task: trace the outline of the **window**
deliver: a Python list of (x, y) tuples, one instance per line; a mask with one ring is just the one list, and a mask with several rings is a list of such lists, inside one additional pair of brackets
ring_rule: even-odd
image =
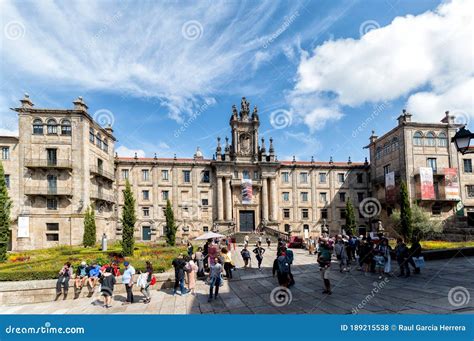
[(308, 183), (308, 173), (304, 172), (302, 173), (300, 173), (300, 183)]
[(325, 173), (319, 173), (319, 182), (322, 183), (326, 183), (327, 181), (327, 174)]
[(320, 192), (319, 196), (320, 202), (326, 203), (327, 201), (327, 193), (325, 192)]
[(143, 210), (143, 215), (144, 217), (148, 217), (150, 216), (150, 212), (149, 207), (143, 207), (142, 212)]
[(394, 137), (391, 142), (391, 150), (394, 151), (398, 149), (399, 147), (399, 139), (396, 137)]
[(142, 193), (143, 200), (148, 201), (149, 199), (149, 190), (143, 190)]
[(205, 183), (209, 183), (210, 181), (210, 172), (206, 170), (202, 172), (202, 182)]
[(346, 217), (346, 210), (344, 209), (340, 209), (340, 219), (345, 219)]
[(284, 183), (288, 183), (289, 181), (289, 173), (287, 172), (283, 172), (282, 175), (282, 182)]
[(209, 227), (207, 226), (203, 226), (203, 232), (208, 232), (209, 231)]
[(48, 198), (47, 201), (47, 209), (50, 210), (57, 210), (58, 208), (58, 203), (57, 199), (53, 198)]
[(124, 180), (128, 180), (129, 178), (129, 170), (127, 169), (122, 169), (121, 173), (122, 175), (122, 179)]
[(321, 209), (321, 219), (328, 219), (328, 209)]
[(290, 225), (289, 224), (285, 224), (284, 226), (285, 232), (289, 232), (290, 230)]
[(7, 189), (8, 188), (10, 188), (10, 175), (6, 174), (4, 176)]
[(302, 219), (308, 219), (309, 217), (309, 210), (307, 209), (302, 209), (301, 211), (302, 215)]
[(432, 215), (441, 215), (442, 207), (441, 203), (440, 203), (437, 202), (432, 205)]
[(96, 137), (96, 146), (101, 149), (102, 147), (102, 139), (100, 134), (97, 134)]
[(102, 145), (102, 147), (103, 151), (108, 152), (108, 143), (106, 139), (104, 138)]
[(346, 200), (346, 193), (344, 192), (340, 192), (339, 194), (339, 198), (340, 202), (345, 202)]
[(427, 158), (427, 167), (431, 167), (434, 172), (436, 172), (437, 168), (437, 162), (436, 158)]
[(43, 123), (41, 119), (35, 119), (33, 122), (33, 134), (36, 135), (43, 135)]
[(383, 167), (384, 175), (388, 174), (390, 171), (390, 164), (389, 164), (387, 165), (386, 165)]
[(46, 223), (46, 229), (47, 231), (46, 236), (46, 240), (49, 241), (59, 241), (59, 224), (57, 223)]
[(161, 172), (162, 176), (162, 180), (167, 181), (169, 180), (169, 171), (167, 170), (162, 170)]
[(59, 224), (57, 223), (46, 223), (46, 227), (47, 231), (59, 231)]
[(243, 179), (250, 179), (250, 174), (248, 170), (244, 170), (242, 173)]
[(142, 180), (145, 181), (149, 181), (149, 170), (147, 169), (142, 169)]
[(89, 141), (92, 143), (96, 142), (95, 141), (95, 133), (93, 128), (90, 128), (89, 133)]
[(188, 170), (184, 170), (183, 173), (183, 182), (186, 183), (190, 183), (190, 171)]
[(10, 151), (9, 147), (1, 147), (1, 152), (2, 150), (1, 156), (2, 160), (9, 160), (10, 158)]
[(71, 136), (72, 131), (71, 126), (71, 122), (69, 120), (65, 119), (61, 122), (61, 135)]
[(361, 184), (362, 182), (363, 184), (363, 174), (361, 173), (357, 173), (357, 183)]
[(208, 206), (209, 202), (208, 204), (208, 199), (206, 198), (202, 198), (201, 201), (202, 206)]
[(386, 142), (384, 145), (383, 150), (383, 155), (388, 155), (391, 151), (390, 147), (391, 149), (391, 147), (390, 143)]
[(47, 121), (47, 134), (52, 135), (56, 135), (57, 133), (57, 122), (53, 119), (51, 119)]
[(282, 193), (283, 201), (284, 201), (288, 202), (289, 200), (289, 192), (284, 192)]
[(436, 146), (435, 134), (432, 132), (428, 132), (425, 139), (425, 145), (428, 146)]
[(448, 145), (447, 137), (445, 133), (441, 132), (438, 136), (438, 146), (441, 147), (447, 147)]
[(470, 159), (463, 159), (463, 165), (465, 174), (466, 173), (472, 173), (473, 171), (472, 164), (472, 160)]
[(59, 241), (59, 234), (57, 233), (47, 233), (46, 236), (47, 241)]
[(304, 224), (303, 226), (303, 230), (308, 230), (309, 232), (309, 225), (308, 224)]
[(473, 198), (474, 196), (474, 185), (466, 185), (467, 196), (470, 198)]
[(163, 191), (162, 192), (162, 199), (165, 201), (169, 199), (169, 191), (165, 190)]
[(283, 215), (284, 219), (289, 219), (290, 217), (290, 209), (283, 209)]
[(420, 132), (415, 132), (415, 134), (413, 136), (413, 144), (416, 146), (422, 146), (423, 144), (423, 134)]
[(364, 194), (363, 192), (359, 192), (357, 193), (358, 201), (359, 203), (363, 201), (364, 199)]
[(375, 157), (376, 159), (380, 159), (382, 155), (382, 149), (381, 147), (377, 147), (376, 149), (376, 153)]
[(307, 202), (308, 200), (308, 192), (301, 192), (301, 201), (303, 202)]
[(56, 194), (57, 192), (57, 176), (49, 174), (47, 176), (48, 189), (48, 193), (51, 194)]
[(345, 179), (345, 174), (343, 173), (338, 173), (338, 182), (340, 183), (344, 183)]
[(258, 180), (259, 178), (259, 172), (258, 171), (254, 171), (254, 177), (253, 175), (254, 180)]
[(47, 162), (48, 166), (56, 166), (57, 164), (57, 149), (51, 148), (47, 148), (46, 150)]

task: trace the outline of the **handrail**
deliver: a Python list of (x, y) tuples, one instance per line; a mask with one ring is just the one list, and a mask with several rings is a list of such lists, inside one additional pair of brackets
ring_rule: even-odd
[(111, 180), (115, 180), (115, 175), (95, 165), (94, 165), (90, 167), (90, 172), (96, 174), (100, 175), (106, 178)]

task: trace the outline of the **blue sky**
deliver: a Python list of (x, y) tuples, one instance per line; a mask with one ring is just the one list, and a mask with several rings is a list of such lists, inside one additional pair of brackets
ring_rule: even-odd
[(7, 108), (19, 105), (18, 100), (27, 92), (37, 107), (71, 108), (73, 99), (81, 95), (88, 105), (90, 114), (103, 123), (112, 123), (118, 142), (116, 148), (120, 155), (165, 156), (191, 157), (199, 145), (207, 158), (213, 155), (217, 137), (230, 136), (228, 123), (232, 104), (239, 106), (242, 95), (259, 109), (262, 137), (273, 137), (278, 159), (308, 160), (313, 156), (318, 160), (344, 160), (363, 161), (367, 153), (363, 148), (373, 128), (379, 135), (391, 129), (402, 109), (407, 108), (419, 121), (440, 121), (446, 109), (456, 113), (459, 122), (469, 123), (474, 111), (473, 2), (468, 0), (440, 1), (418, 0), (316, 1), (164, 1), (160, 2), (142, 1), (4, 1), (0, 3), (2, 34), (1, 57), (0, 134), (16, 134), (16, 115)]

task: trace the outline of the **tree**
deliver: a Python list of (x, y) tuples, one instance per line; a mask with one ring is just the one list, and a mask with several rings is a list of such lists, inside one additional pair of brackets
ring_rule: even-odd
[(174, 215), (171, 203), (169, 199), (168, 198), (165, 212), (166, 222), (166, 240), (169, 246), (174, 246), (176, 242), (176, 236), (177, 228), (175, 224), (174, 217)]
[(354, 208), (351, 200), (349, 199), (346, 204), (345, 213), (345, 217), (346, 223), (345, 225), (346, 233), (351, 234), (353, 235), (355, 231), (356, 225), (356, 221)]
[(94, 206), (93, 208), (92, 206), (87, 208), (86, 213), (84, 219), (84, 228), (83, 243), (84, 247), (93, 247), (96, 243), (96, 232), (95, 213)]
[(400, 233), (405, 240), (406, 241), (410, 240), (412, 235), (412, 214), (408, 192), (406, 183), (402, 181), (400, 188)]
[(135, 207), (135, 200), (131, 188), (129, 181), (127, 179), (124, 194), (124, 205), (122, 213), (122, 218), (121, 220), (123, 228), (122, 231), (122, 252), (123, 256), (132, 256), (134, 251), (134, 233), (136, 220)]
[(10, 215), (10, 211), (12, 202), (9, 197), (8, 192), (4, 171), (3, 165), (0, 161), (0, 262), (3, 262), (7, 260), (7, 253), (10, 237), (10, 222), (11, 224)]
[[(443, 225), (441, 221), (437, 220), (431, 219), (430, 215), (426, 212), (420, 207), (415, 204), (411, 206), (412, 217), (413, 235), (418, 237), (418, 239), (425, 239), (432, 238), (439, 234), (443, 232)], [(401, 229), (401, 217), (400, 210), (394, 210), (391, 216), (392, 223), (393, 223), (395, 228), (400, 231)]]

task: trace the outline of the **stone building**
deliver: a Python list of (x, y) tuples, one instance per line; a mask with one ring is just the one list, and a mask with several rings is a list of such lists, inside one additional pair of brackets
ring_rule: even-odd
[[(439, 124), (412, 123), (410, 114), (405, 113), (400, 117), (398, 126), (380, 138), (372, 134), (369, 146), (371, 164), (364, 162), (326, 162), (314, 161), (278, 160), (274, 140), (259, 138), (260, 120), (256, 106), (252, 111), (246, 99), (242, 99), (240, 110), (233, 106), (230, 118), (230, 138), (218, 139), (213, 157), (206, 160), (199, 148), (192, 158), (162, 158), (114, 157), (114, 138), (112, 128), (103, 128), (89, 115), (87, 106), (81, 97), (74, 101), (74, 109), (36, 109), (26, 94), (17, 111), (19, 118), (19, 137), (0, 137), (0, 146), (10, 195), (13, 201), (12, 218), (12, 249), (21, 250), (63, 245), (76, 245), (82, 242), (84, 213), (88, 207), (95, 207), (98, 240), (104, 232), (110, 240), (121, 239), (122, 228), (120, 221), (123, 204), (123, 191), (127, 180), (131, 183), (136, 201), (137, 222), (134, 235), (138, 241), (155, 241), (165, 234), (165, 209), (168, 198), (172, 204), (178, 229), (178, 237), (191, 238), (210, 230), (225, 233), (264, 231), (276, 235), (318, 235), (326, 229), (332, 234), (341, 232), (344, 227), (346, 201), (351, 200), (355, 206), (360, 234), (374, 229), (373, 220), (377, 213), (383, 222), (396, 206), (386, 200), (385, 175), (392, 172), (397, 186), (402, 179), (408, 182), (411, 199), (416, 199), (420, 191), (419, 168), (428, 165), (434, 169), (436, 196), (430, 200), (419, 200), (436, 218), (452, 220), (457, 207), (458, 221), (471, 224), (474, 219), (474, 183), (471, 158), (459, 156), (449, 140), (459, 126), (449, 114)], [(456, 169), (462, 191), (459, 200), (445, 199), (445, 177), (441, 169)], [(364, 212), (365, 203), (374, 199), (378, 200), (382, 212)], [(459, 212), (461, 201), (466, 206), (462, 218)]]

